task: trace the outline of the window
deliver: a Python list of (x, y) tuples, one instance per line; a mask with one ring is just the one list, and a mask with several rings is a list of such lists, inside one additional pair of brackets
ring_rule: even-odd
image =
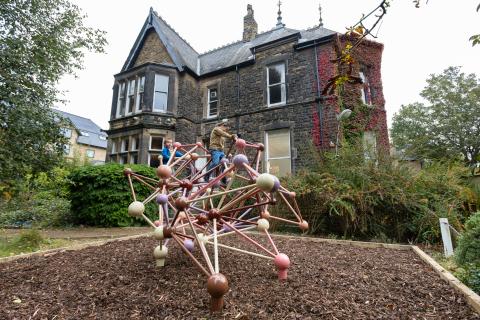
[(376, 159), (377, 149), (377, 140), (376, 133), (373, 131), (365, 131), (363, 135), (363, 142), (364, 158), (367, 160), (371, 160)]
[(168, 90), (168, 85), (169, 77), (164, 75), (157, 74), (155, 75), (154, 96), (153, 107), (153, 111), (159, 111), (163, 112), (167, 110)]
[(129, 139), (128, 137), (123, 139), (122, 138), (121, 147), (121, 152), (128, 152), (129, 148)]
[(158, 158), (163, 147), (164, 140), (162, 136), (152, 136), (150, 137), (149, 156), (149, 165), (152, 167), (157, 167), (161, 164)]
[(285, 64), (283, 63), (272, 65), (267, 67), (267, 92), (268, 106), (272, 106), (284, 104), (286, 103), (286, 95), (285, 72)]
[(69, 138), (71, 138), (72, 134), (72, 130), (68, 128), (61, 128), (61, 133), (62, 133), (64, 137)]
[(134, 136), (132, 137), (131, 150), (133, 151), (138, 150), (139, 143), (139, 139), (138, 136)]
[(291, 173), (290, 133), (290, 130), (274, 130), (266, 133), (266, 160), (267, 172), (268, 172), (279, 177), (284, 176)]
[(64, 146), (63, 144), (63, 151), (65, 155), (69, 155), (70, 153), (70, 146), (69, 144), (65, 144)]
[(138, 80), (136, 104), (136, 112), (138, 112), (142, 110), (143, 109), (144, 101), (144, 92), (145, 80), (145, 76), (141, 76)]
[(219, 116), (218, 115), (218, 89), (216, 88), (211, 88), (213, 89), (208, 89), (208, 101), (207, 114), (207, 118), (211, 118)]
[(112, 145), (111, 154), (113, 154), (117, 153), (117, 142), (116, 140), (112, 140)]
[(130, 157), (130, 163), (133, 164), (137, 164), (138, 162), (138, 155), (136, 152), (135, 154), (131, 154)]
[(368, 104), (368, 105), (372, 104), (371, 93), (369, 82), (365, 72), (364, 71), (360, 71), (359, 73), (359, 77), (360, 77), (363, 83), (361, 90), (361, 99), (364, 104)]
[(128, 81), (128, 88), (127, 93), (128, 91), (127, 100), (127, 104), (126, 102), (127, 107), (127, 111), (126, 113), (127, 115), (131, 114), (134, 110), (135, 104), (135, 79)]
[(123, 115), (124, 115), (125, 106), (124, 102), (125, 98), (125, 83), (123, 82), (121, 83), (119, 83), (119, 89), (117, 105), (116, 116), (117, 118)]
[(99, 135), (99, 139), (105, 141), (107, 140), (107, 137), (102, 135)]
[(161, 136), (151, 136), (150, 143), (150, 150), (160, 150), (160, 152), (163, 148), (163, 137)]
[(89, 137), (89, 133), (85, 131), (80, 131), (81, 136), (84, 136)]
[(122, 155), (120, 155), (119, 159), (119, 163), (121, 164), (125, 164), (127, 163), (128, 155), (126, 154)]
[(91, 149), (87, 149), (86, 152), (86, 157), (90, 158), (94, 158), (95, 155), (95, 151)]

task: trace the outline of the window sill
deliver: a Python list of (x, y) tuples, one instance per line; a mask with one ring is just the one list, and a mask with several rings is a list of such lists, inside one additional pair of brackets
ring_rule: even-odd
[(273, 104), (267, 104), (267, 108), (276, 107), (285, 106), (286, 104), (287, 106), (286, 101), (282, 101), (284, 102), (281, 102)]

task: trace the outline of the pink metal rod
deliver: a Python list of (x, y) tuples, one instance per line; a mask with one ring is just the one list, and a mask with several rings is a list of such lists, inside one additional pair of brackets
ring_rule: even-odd
[(239, 235), (246, 240), (258, 248), (264, 251), (268, 254), (274, 257), (275, 257), (275, 254), (274, 254), (270, 251), (252, 239), (247, 236), (242, 232), (236, 228), (232, 225), (221, 218), (220, 220), (229, 227), (233, 230)]
[(207, 183), (208, 184), (204, 186), (199, 190), (188, 197), (188, 200), (190, 200), (197, 196), (202, 194), (209, 188), (210, 188), (224, 177), (231, 171), (235, 169), (234, 168), (233, 166), (226, 170), (221, 174), (212, 180)]
[(279, 252), (277, 248), (268, 231), (269, 230), (264, 230), (264, 231), (268, 238), (274, 250), (277, 255), (279, 254)]
[(208, 277), (212, 276), (211, 275), (202, 265), (192, 254), (184, 245), (182, 241), (174, 233), (172, 236), (174, 240), (178, 243), (180, 247), (193, 261), (202, 272)]

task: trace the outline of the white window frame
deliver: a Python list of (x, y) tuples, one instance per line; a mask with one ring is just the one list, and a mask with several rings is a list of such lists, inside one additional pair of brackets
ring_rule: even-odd
[(137, 135), (135, 135), (131, 137), (130, 150), (133, 151), (137, 151), (138, 149), (139, 136)]
[[(155, 76), (153, 93), (152, 112), (167, 112), (168, 108), (168, 103), (169, 83), (169, 76), (167, 75), (156, 73)], [(155, 96), (157, 92), (158, 92), (161, 94), (165, 94), (166, 96), (166, 104), (164, 109), (156, 109), (155, 106)], [(163, 77), (167, 79), (167, 84), (166, 91), (158, 91), (156, 89), (157, 80), (157, 76), (159, 77)]]
[[(149, 147), (149, 152), (152, 151), (156, 152), (160, 152), (160, 154), (165, 144), (165, 137), (161, 135), (152, 135), (150, 136)], [(160, 149), (152, 149), (152, 141), (153, 137), (161, 137), (162, 139), (162, 148)]]
[(125, 138), (124, 137), (121, 141), (121, 143), (120, 152), (122, 153), (130, 151), (128, 150), (129, 148), (129, 144), (126, 149), (125, 146), (126, 142), (129, 142), (129, 137)]
[[(135, 112), (141, 112), (143, 108), (144, 102), (145, 79), (145, 76), (141, 76), (138, 78), (137, 85), (136, 99), (135, 106)], [(143, 98), (141, 99), (140, 100), (141, 94)], [(141, 106), (142, 108), (142, 109), (140, 108)], [(142, 105), (141, 103), (142, 101)]]
[(130, 155), (129, 163), (132, 164), (136, 164), (134, 160), (135, 157), (137, 157), (137, 164), (138, 162), (138, 153), (136, 152), (131, 154)]
[[(268, 107), (272, 107), (276, 106), (285, 105), (286, 103), (286, 64), (285, 62), (281, 62), (279, 63), (271, 64), (266, 67), (267, 69), (267, 103)], [(283, 72), (281, 75), (281, 82), (273, 84), (269, 84), (269, 69), (276, 66), (283, 66)], [(270, 88), (274, 86), (278, 86), (279, 84), (281, 88), (281, 101), (273, 104), (270, 103)]]
[[(361, 100), (364, 104), (369, 105), (373, 104), (372, 103), (372, 99), (371, 92), (369, 85), (368, 78), (363, 70), (362, 69), (359, 73), (359, 77), (361, 78), (363, 85), (362, 83), (361, 92)], [(368, 90), (369, 100), (371, 100), (367, 102), (367, 95), (366, 90)]]
[[(92, 158), (92, 160), (95, 156), (95, 150), (91, 149), (87, 149), (85, 153), (85, 154), (87, 158)], [(89, 156), (89, 152), (92, 152), (92, 156)]]
[[(267, 173), (269, 173), (270, 169), (269, 162), (271, 160), (286, 159), (290, 159), (290, 174), (292, 171), (292, 160), (291, 139), (291, 133), (290, 129), (279, 129), (275, 130), (265, 131), (265, 165)], [(288, 152), (289, 152), (288, 156), (270, 158), (268, 150), (269, 150), (269, 134), (274, 133), (281, 131), (287, 131), (288, 133), (288, 146), (289, 144)]]
[[(136, 96), (136, 90), (135, 92), (136, 86), (136, 80), (135, 78), (133, 79), (129, 79), (126, 94), (125, 115), (127, 116), (133, 114), (136, 110), (136, 104), (135, 100)], [(129, 106), (131, 102), (132, 98), (133, 100), (132, 110), (129, 113)]]
[(112, 140), (112, 145), (111, 154), (113, 155), (117, 153), (117, 140)]
[[(119, 90), (118, 88), (117, 106), (116, 113), (116, 118), (120, 118), (122, 116), (121, 111), (122, 105), (125, 100), (125, 82), (119, 82), (118, 86)], [(123, 97), (122, 94), (122, 90), (123, 92)]]
[[(215, 88), (209, 88), (207, 91), (208, 96), (207, 109), (207, 117), (208, 119), (217, 118), (218, 116), (219, 110), (219, 106), (218, 87), (213, 87)], [(213, 102), (217, 102), (217, 110), (216, 114), (212, 115), (210, 113), (210, 104)], [(212, 90), (216, 90), (216, 94), (217, 94), (216, 98), (217, 99), (212, 101), (210, 98), (210, 94)]]
[(62, 133), (64, 137), (69, 138), (71, 138), (72, 134), (72, 129), (68, 128), (61, 128)]
[(63, 147), (63, 151), (66, 156), (69, 156), (71, 152), (71, 145), (69, 144), (64, 144)]

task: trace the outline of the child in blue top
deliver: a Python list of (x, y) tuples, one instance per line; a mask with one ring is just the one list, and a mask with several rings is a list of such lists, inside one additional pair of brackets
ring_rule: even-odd
[[(162, 163), (166, 165), (170, 159), (171, 151), (173, 151), (172, 144), (172, 140), (170, 139), (166, 139), (168, 140), (165, 140), (164, 148), (162, 150)], [(181, 157), (183, 154), (178, 151), (175, 152), (175, 157)]]

